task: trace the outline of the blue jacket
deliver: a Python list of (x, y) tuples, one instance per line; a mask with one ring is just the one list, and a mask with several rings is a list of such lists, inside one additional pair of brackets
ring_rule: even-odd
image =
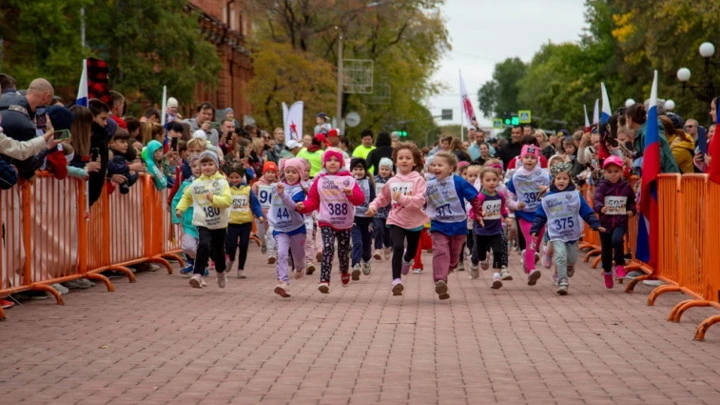
[(190, 235), (196, 239), (199, 239), (199, 232), (196, 226), (192, 224), (194, 210), (192, 206), (183, 212), (182, 218), (178, 218), (174, 213), (179, 202), (183, 195), (186, 188), (191, 185), (193, 179), (191, 176), (189, 179), (184, 181), (180, 186), (171, 203), (171, 216), (173, 224), (182, 224), (183, 232)]

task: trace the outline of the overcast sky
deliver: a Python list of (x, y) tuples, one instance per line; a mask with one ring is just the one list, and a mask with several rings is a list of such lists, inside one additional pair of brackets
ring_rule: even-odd
[[(454, 109), (453, 121), (439, 121), (440, 125), (459, 123), (460, 100), (458, 70), (461, 69), (471, 100), (479, 118), (483, 114), (479, 113), (476, 93), (482, 84), (491, 79), (495, 64), (509, 57), (517, 56), (527, 63), (544, 42), (558, 43), (578, 40), (584, 26), (584, 0), (446, 0), (446, 5), (442, 8), (453, 49), (444, 55), (439, 69), (434, 76), (434, 80), (445, 84), (448, 88), (440, 95), (429, 99), (427, 104), (433, 115), (440, 115), (441, 109)], [(480, 119), (481, 125), (488, 126), (492, 123), (486, 119)]]

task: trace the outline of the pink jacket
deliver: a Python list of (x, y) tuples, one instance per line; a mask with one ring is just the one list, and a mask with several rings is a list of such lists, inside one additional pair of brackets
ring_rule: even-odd
[[(426, 187), (426, 182), (423, 176), (416, 171), (412, 171), (408, 175), (396, 174), (383, 186), (381, 191), (370, 205), (373, 210), (384, 207), (392, 203), (386, 224), (395, 225), (405, 229), (413, 229), (424, 226), (430, 220), (424, 211)], [(407, 195), (401, 195), (398, 201), (392, 201), (391, 188), (398, 183), (411, 183), (411, 194)]]
[[(327, 173), (323, 173), (316, 176), (307, 194), (307, 198), (303, 202), (304, 206), (304, 210), (298, 211), (304, 214), (308, 214), (319, 209), (321, 201), (321, 197), (318, 191), (318, 185), (320, 178), (329, 174)], [(356, 182), (352, 190), (352, 195), (347, 197), (348, 200), (352, 205), (357, 206), (365, 202), (365, 196)], [(333, 175), (338, 176), (352, 176), (347, 170), (341, 170)], [(322, 218), (318, 218), (318, 225), (320, 226), (333, 227), (327, 222), (322, 220)]]

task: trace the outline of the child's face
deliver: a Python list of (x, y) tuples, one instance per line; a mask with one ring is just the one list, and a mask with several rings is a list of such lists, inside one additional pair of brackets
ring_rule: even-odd
[(191, 167), (192, 171), (192, 175), (195, 177), (199, 177), (202, 173), (201, 169), (201, 165), (199, 161), (200, 160), (195, 160), (192, 165)]
[(609, 165), (609, 166), (605, 168), (605, 178), (611, 182), (611, 183), (615, 183), (619, 181), (622, 176), (622, 169), (619, 167), (615, 165)]
[(201, 152), (202, 154), (203, 149), (196, 146), (191, 147), (193, 148), (189, 148), (187, 149), (188, 155), (193, 156), (198, 156)]
[(241, 183), (243, 179), (241, 175), (236, 172), (233, 172), (228, 175), (228, 179), (229, 183), (234, 184), (232, 185), (237, 185)]
[(482, 186), (486, 191), (490, 191), (492, 192), (496, 190), (498, 183), (499, 179), (497, 175), (497, 174), (491, 172), (487, 172), (483, 175), (482, 182)]
[(123, 139), (116, 139), (118, 140), (111, 141), (110, 147), (115, 150), (123, 154), (127, 152), (128, 148), (128, 144), (127, 140)]
[(468, 168), (469, 167), (465, 166), (461, 168), (457, 168), (457, 174), (464, 178), (466, 177), (466, 175)]
[(559, 172), (555, 177), (553, 182), (555, 186), (558, 190), (562, 191), (566, 189), (570, 183), (570, 178), (567, 172)]
[(442, 158), (435, 157), (432, 162), (430, 169), (433, 174), (435, 174), (436, 178), (439, 180), (446, 178), (453, 173), (454, 169), (446, 159)]
[(277, 173), (275, 171), (271, 170), (270, 170), (263, 173), (263, 177), (266, 181), (271, 182), (272, 182), (276, 181), (277, 177)]
[(289, 167), (284, 170), (285, 179), (288, 184), (295, 184), (299, 182), (300, 178), (300, 173), (293, 167)]
[(352, 172), (354, 178), (359, 179), (365, 178), (365, 169), (360, 165), (356, 165), (358, 166), (353, 167)]
[(571, 143), (565, 143), (563, 147), (567, 155), (574, 155), (576, 151), (575, 146)]
[(303, 180), (308, 180), (310, 176), (310, 167), (308, 166), (307, 165), (303, 171), (303, 172), (302, 176)]
[(386, 178), (391, 176), (392, 175), (392, 171), (389, 167), (385, 166), (381, 166), (378, 172), (381, 177)]
[(525, 169), (527, 170), (531, 170), (536, 167), (537, 161), (537, 157), (534, 155), (530, 154), (526, 154), (526, 155), (522, 157), (522, 163)]
[(205, 162), (201, 162), (201, 170), (202, 174), (206, 176), (210, 176), (214, 175), (217, 171), (217, 167), (213, 161), (203, 161)]
[(161, 160), (163, 156), (163, 150), (161, 149), (159, 149), (155, 151), (153, 155), (154, 160), (157, 161)]
[(396, 159), (395, 163), (398, 169), (401, 174), (409, 174), (412, 170), (415, 165), (416, 161), (415, 163), (411, 150), (407, 149), (402, 149), (397, 152)]
[(341, 164), (339, 160), (335, 157), (330, 157), (326, 163), (325, 164), (325, 168), (327, 172), (333, 174), (338, 172), (341, 166)]
[(188, 152), (186, 148), (185, 150), (183, 150), (179, 151), (179, 157), (182, 159), (186, 159), (184, 158), (188, 157)]
[(466, 173), (465, 179), (471, 184), (475, 183), (478, 177), (480, 172), (480, 168), (478, 167), (473, 166), (469, 167)]

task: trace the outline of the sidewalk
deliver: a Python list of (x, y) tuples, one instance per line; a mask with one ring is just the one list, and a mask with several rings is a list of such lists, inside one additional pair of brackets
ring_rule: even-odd
[[(391, 296), (389, 262), (376, 262), (371, 275), (343, 289), (336, 269), (329, 296), (316, 291), (319, 272), (291, 284), (292, 299), (283, 299), (273, 293), (275, 267), (265, 264), (256, 246), (252, 246), (245, 281), (230, 277), (226, 290), (220, 290), (211, 276), (208, 289), (192, 289), (180, 274), (140, 273), (136, 284), (115, 280), (117, 292), (108, 294), (102, 286), (66, 295), (66, 306), (56, 306), (52, 300), (33, 302), (8, 310), (8, 320), (0, 323), (0, 403), (5, 404), (334, 404), (654, 404), (717, 404), (720, 399), (720, 327), (710, 328), (705, 342), (692, 342), (695, 327), (712, 309), (692, 309), (679, 325), (664, 321), (672, 305), (684, 298), (670, 294), (663, 295), (655, 308), (645, 306), (649, 287), (639, 286), (634, 295), (604, 288), (598, 271), (581, 264), (571, 282), (569, 297), (556, 297), (547, 270), (536, 287), (529, 287), (519, 269), (518, 254), (512, 254), (512, 280), (497, 292), (489, 288), (491, 272), (482, 272), (479, 280), (468, 280), (468, 271), (450, 274), (450, 300), (437, 300), (431, 274), (407, 275), (405, 297)], [(423, 261), (428, 269), (432, 258), (426, 254)]]

